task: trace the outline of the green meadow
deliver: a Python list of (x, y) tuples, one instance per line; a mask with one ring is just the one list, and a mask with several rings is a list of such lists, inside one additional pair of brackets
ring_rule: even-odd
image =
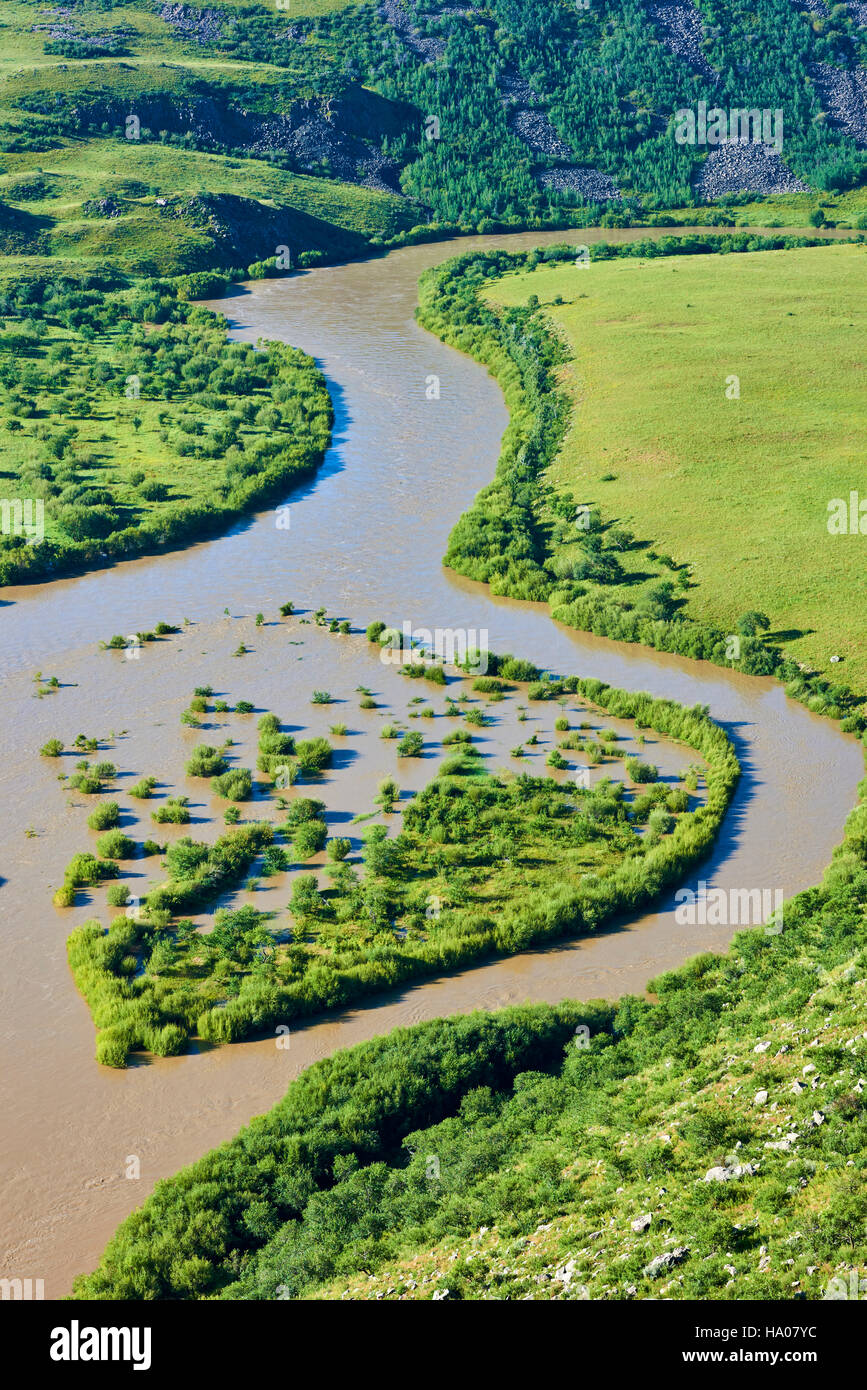
[[(863, 291), (867, 251), (860, 244), (723, 256), (598, 262), (538, 269), (499, 280), (489, 296), (505, 306), (521, 305), (534, 294), (568, 344), (569, 360), (561, 374), (575, 406), (569, 431), (549, 479), (659, 551), (689, 567), (688, 615), (728, 626), (747, 610), (764, 611), (787, 656), (822, 669), (838, 654), (847, 683), (862, 689), (867, 675), (863, 630), (864, 536), (828, 534), (828, 502), (864, 485), (863, 452), (857, 424), (863, 407), (863, 359), (867, 312)], [(647, 568), (646, 550), (623, 556), (625, 567)]]

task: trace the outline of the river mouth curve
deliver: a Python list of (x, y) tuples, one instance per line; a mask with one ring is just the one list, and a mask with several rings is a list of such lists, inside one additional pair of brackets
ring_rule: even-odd
[[(142, 1202), (154, 1183), (223, 1140), (277, 1100), (294, 1074), (337, 1048), (430, 1017), (530, 1000), (606, 997), (641, 991), (649, 978), (701, 950), (723, 950), (735, 929), (678, 925), (670, 898), (655, 912), (602, 933), (420, 983), (298, 1028), (287, 1051), (266, 1040), (198, 1052), (113, 1073), (93, 1062), (93, 1025), (65, 967), (65, 937), (80, 919), (51, 910), (46, 885), (82, 841), (81, 812), (67, 806), (49, 771), (34, 771), (35, 751), (47, 737), (130, 727), (122, 759), (145, 773), (178, 744), (177, 705), (203, 679), (246, 695), (245, 683), (288, 720), (320, 674), (314, 656), (299, 688), (295, 654), (266, 634), (240, 675), (230, 660), (238, 621), (289, 599), (354, 619), (487, 630), (491, 649), (528, 657), (544, 667), (707, 706), (735, 741), (746, 771), (702, 877), (726, 888), (780, 887), (787, 896), (818, 881), (841, 835), (863, 771), (861, 746), (768, 681), (575, 632), (553, 622), (546, 605), (506, 600), (442, 567), (449, 530), (493, 472), (507, 416), (499, 389), (484, 370), (423, 331), (414, 319), (418, 275), (428, 266), (481, 245), (524, 246), (578, 237), (562, 232), (429, 244), (280, 281), (260, 281), (212, 305), (227, 316), (237, 337), (281, 337), (318, 359), (335, 396), (335, 439), (320, 473), (290, 494), (290, 531), (276, 530), (273, 512), (257, 513), (216, 539), (49, 585), (28, 586), (4, 594), (4, 717), (0, 731), (5, 929), (2, 935), (4, 1170), (7, 1181), (3, 1240), (6, 1272), (45, 1278), (48, 1298), (65, 1294), (75, 1273), (92, 1266), (119, 1220)], [(96, 640), (188, 616), (195, 623), (186, 636), (131, 672), (112, 654), (95, 655)], [(66, 687), (56, 696), (34, 701), (30, 672), (57, 673)], [(122, 1176), (127, 1154), (141, 1157), (142, 1180), (130, 1183)], [(342, 679), (351, 691), (359, 666), (347, 656)], [(619, 239), (627, 233), (581, 231), (580, 240)], [(440, 400), (425, 398), (428, 376), (440, 377)]]

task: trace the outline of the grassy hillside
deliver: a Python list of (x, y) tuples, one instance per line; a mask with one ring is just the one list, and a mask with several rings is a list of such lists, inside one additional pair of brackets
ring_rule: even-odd
[[(312, 1204), (302, 1228), (274, 1239), (228, 1296), (267, 1297), (273, 1280), (317, 1298), (386, 1299), (821, 1299), (867, 1257), (867, 1224), (862, 1203), (867, 1077), (862, 889), (843, 922), (834, 923), (817, 908), (810, 926), (795, 928), (802, 962), (781, 967), (776, 945), (744, 938), (725, 962), (702, 959), (652, 984), (659, 1003), (630, 1029), (630, 1001), (622, 1002), (611, 1032), (599, 1031), (585, 1050), (574, 1044), (559, 1072), (516, 1076), (511, 1092), (474, 1091), (465, 1096), (459, 1116), (406, 1138), (405, 1164), (376, 1165)], [(339, 1249), (336, 1232), (347, 1211), (355, 1213), (352, 1244)], [(423, 1179), (432, 1154), (438, 1158), (439, 1184)], [(340, 1277), (314, 1289), (329, 1263)], [(351, 1201), (363, 1194), (371, 1206), (364, 1214)]]
[[(766, 612), (789, 657), (826, 669), (833, 654), (844, 658), (843, 674), (856, 688), (867, 689), (867, 661), (860, 590), (864, 566), (864, 535), (829, 535), (827, 503), (848, 496), (863, 478), (858, 442), (862, 415), (862, 357), (867, 321), (863, 293), (867, 251), (860, 245), (730, 256), (596, 262), (589, 267), (559, 266), (503, 278), (488, 293), (493, 303), (523, 305), (533, 293), (569, 347), (563, 378), (574, 406), (569, 432), (548, 476), (552, 482), (689, 569), (685, 613), (734, 631), (737, 618), (751, 608)], [(643, 550), (620, 556), (629, 583), (647, 569)]]
[[(290, 7), (224, 1), (208, 7), (84, 0), (54, 14), (34, 0), (16, 0), (0, 14), (0, 200), (45, 219), (36, 253), (88, 260), (108, 256), (123, 268), (164, 274), (212, 265), (214, 247), (182, 218), (161, 216), (156, 201), (227, 191), (328, 225), (297, 224), (292, 253), (326, 260), (404, 238), (415, 226), (467, 230), (670, 218), (673, 208), (727, 223), (785, 222), (804, 225), (811, 216), (853, 227), (865, 218), (866, 156), (857, 74), (867, 55), (867, 32), (845, 4), (822, 17), (798, 13), (787, 0), (762, 0), (745, 11), (740, 0), (703, 0), (679, 22), (697, 26), (692, 44), (637, 0), (606, 0), (583, 11), (565, 0), (497, 0), (460, 9), (432, 0), (347, 5), (327, 0), (293, 0)], [(785, 121), (782, 153), (768, 161), (748, 148), (714, 174), (720, 151), (674, 140), (675, 112), (703, 100), (722, 106), (781, 110)], [(120, 214), (92, 211), (103, 199), (121, 195), (128, 201)], [(266, 244), (249, 247), (239, 266), (275, 253)]]

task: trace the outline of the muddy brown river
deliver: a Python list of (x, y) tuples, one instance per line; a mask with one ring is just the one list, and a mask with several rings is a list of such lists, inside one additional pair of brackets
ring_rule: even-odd
[[(670, 901), (650, 915), (597, 936), (425, 982), (294, 1030), (288, 1050), (266, 1040), (162, 1060), (143, 1059), (123, 1073), (96, 1067), (92, 1020), (68, 973), (64, 944), (71, 928), (90, 915), (105, 916), (103, 900), (55, 911), (50, 895), (72, 853), (90, 843), (84, 800), (59, 786), (57, 765), (37, 752), (55, 734), (68, 742), (79, 732), (113, 739), (109, 756), (120, 768), (119, 789), (148, 772), (191, 796), (197, 820), (208, 809), (181, 771), (197, 733), (179, 726), (179, 713), (198, 683), (277, 711), (288, 725), (323, 732), (338, 718), (350, 726), (337, 767), (322, 792), (333, 826), (368, 808), (377, 777), (396, 772), (393, 754), (378, 737), (378, 720), (409, 716), (413, 694), (357, 637), (335, 638), (297, 622), (254, 628), (256, 611), (272, 615), (286, 599), (365, 624), (372, 619), (487, 632), (491, 649), (521, 654), (554, 671), (596, 676), (617, 685), (708, 705), (737, 743), (745, 772), (718, 845), (699, 875), (715, 886), (798, 890), (818, 881), (840, 836), (864, 769), (858, 743), (788, 699), (772, 682), (585, 636), (553, 624), (544, 606), (492, 598), (484, 587), (447, 573), (440, 565), (450, 527), (493, 472), (507, 415), (499, 389), (483, 370), (422, 331), (413, 320), (417, 279), (423, 268), (477, 245), (520, 245), (647, 235), (607, 232), (489, 238), (405, 249), (380, 260), (316, 270), (287, 280), (259, 282), (218, 303), (238, 337), (282, 337), (314, 354), (324, 369), (337, 409), (333, 445), (317, 477), (290, 496), (289, 529), (277, 527), (274, 510), (253, 516), (219, 540), (60, 583), (4, 591), (2, 606), (0, 764), (0, 990), (2, 994), (2, 1195), (0, 1276), (44, 1279), (46, 1298), (62, 1297), (77, 1273), (92, 1267), (117, 1223), (146, 1197), (154, 1182), (204, 1153), (275, 1102), (302, 1068), (340, 1047), (421, 1019), (530, 1000), (584, 999), (642, 990), (650, 977), (700, 950), (725, 948), (734, 928), (679, 926)], [(98, 639), (188, 618), (183, 634), (132, 659), (97, 650)], [(32, 676), (37, 669), (61, 679), (62, 690), (38, 700)], [(410, 791), (429, 779), (432, 764), (424, 758), (398, 779)], [(659, 746), (653, 758), (671, 773), (690, 760), (682, 751)], [(382, 710), (358, 711), (358, 684), (382, 694)], [(264, 907), (286, 904), (279, 885), (267, 885), (255, 898)], [(505, 758), (512, 731), (506, 716), (491, 749)], [(217, 737), (237, 736), (248, 754), (254, 741), (227, 719)], [(319, 686), (344, 703), (311, 708), (310, 693)], [(145, 836), (147, 805), (142, 802), (134, 835)], [(125, 1177), (131, 1155), (141, 1163), (138, 1180)], [(428, 400), (429, 377), (439, 377), (440, 399)], [(243, 639), (252, 650), (241, 660), (230, 655)]]

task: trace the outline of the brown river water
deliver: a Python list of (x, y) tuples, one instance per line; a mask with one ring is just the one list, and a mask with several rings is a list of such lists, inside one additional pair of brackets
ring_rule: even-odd
[[(288, 1050), (267, 1040), (138, 1063), (122, 1073), (95, 1065), (93, 1024), (66, 967), (65, 940), (72, 927), (93, 914), (107, 920), (104, 898), (56, 911), (49, 897), (72, 853), (89, 845), (85, 799), (59, 787), (57, 763), (37, 756), (49, 736), (115, 735), (107, 756), (120, 768), (119, 792), (144, 773), (190, 795), (196, 819), (206, 820), (200, 785), (183, 778), (182, 763), (194, 742), (238, 738), (240, 764), (252, 765), (252, 721), (216, 716), (223, 727), (196, 732), (179, 726), (179, 714), (197, 683), (276, 711), (289, 726), (321, 733), (339, 719), (350, 728), (321, 792), (334, 833), (360, 834), (350, 815), (369, 809), (376, 780), (392, 773), (409, 792), (427, 782), (448, 720), (407, 720), (417, 688), (383, 666), (360, 637), (336, 637), (296, 620), (253, 628), (257, 610), (271, 618), (285, 599), (365, 624), (375, 617), (419, 627), (487, 631), (490, 649), (515, 652), (559, 673), (576, 673), (710, 707), (736, 741), (745, 772), (714, 854), (694, 876), (720, 887), (781, 888), (788, 895), (819, 880), (854, 800), (863, 765), (859, 744), (790, 700), (771, 682), (579, 634), (552, 623), (544, 605), (511, 602), (442, 569), (448, 530), (493, 472), (507, 415), (499, 389), (485, 371), (422, 331), (414, 321), (417, 278), (426, 267), (477, 245), (524, 245), (647, 235), (606, 231), (490, 238), (403, 249), (380, 260), (321, 269), (282, 281), (261, 281), (216, 303), (240, 338), (282, 337), (314, 354), (326, 373), (337, 411), (333, 445), (318, 476), (290, 496), (290, 529), (277, 529), (274, 510), (251, 517), (221, 539), (63, 582), (4, 591), (2, 605), (0, 760), (0, 1102), (2, 1106), (0, 1276), (44, 1279), (46, 1298), (63, 1297), (76, 1273), (92, 1268), (117, 1223), (144, 1199), (155, 1183), (224, 1140), (279, 1099), (293, 1075), (338, 1048), (432, 1017), (520, 1002), (611, 996), (642, 990), (650, 977), (701, 950), (725, 948), (735, 928), (679, 926), (670, 901), (643, 918), (595, 936), (424, 982), (293, 1030)], [(97, 650), (98, 639), (190, 618), (181, 636), (144, 649), (137, 660)], [(397, 768), (393, 748), (376, 737), (384, 718), (400, 718), (425, 734), (432, 756)], [(485, 748), (505, 762), (516, 735), (515, 698), (500, 705)], [(647, 753), (671, 776), (691, 760), (684, 751), (656, 744)], [(284, 908), (285, 883), (264, 879), (262, 891), (237, 899)], [(520, 736), (538, 728), (542, 749), (551, 742), (552, 714), (534, 709)], [(148, 806), (121, 796), (134, 835), (145, 838)], [(58, 693), (37, 700), (32, 675), (38, 669), (63, 683)], [(356, 686), (370, 686), (383, 708), (359, 712)], [(310, 706), (312, 689), (329, 688), (342, 704)], [(162, 826), (151, 833), (162, 842), (186, 830)], [(440, 400), (427, 400), (428, 377), (440, 379)], [(140, 1159), (140, 1179), (124, 1177), (130, 1156)], [(252, 651), (238, 660), (231, 655), (242, 638)], [(215, 823), (190, 833), (217, 834)]]

